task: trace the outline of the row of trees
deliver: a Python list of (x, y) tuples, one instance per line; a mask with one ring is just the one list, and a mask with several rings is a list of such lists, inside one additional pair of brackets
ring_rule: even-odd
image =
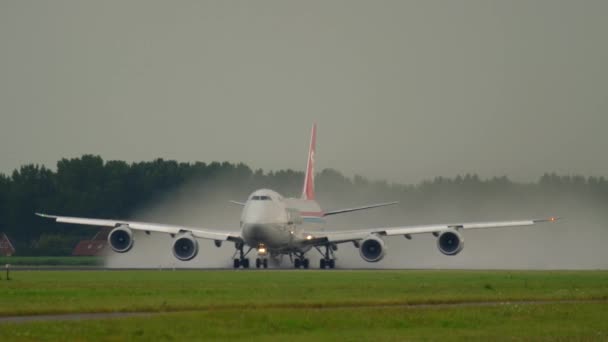
[[(304, 174), (298, 171), (286, 170), (266, 173), (261, 170), (253, 170), (244, 164), (220, 163), (181, 163), (159, 159), (149, 162), (127, 163), (123, 161), (106, 161), (99, 156), (85, 155), (79, 158), (59, 160), (56, 171), (37, 165), (25, 165), (8, 176), (0, 174), (0, 232), (5, 232), (13, 240), (19, 255), (54, 254), (66, 254), (77, 241), (90, 236), (91, 231), (49, 223), (33, 215), (37, 211), (66, 215), (111, 218), (129, 218), (141, 208), (184, 188), (197, 187), (199, 196), (223, 194), (236, 199), (242, 199), (253, 190), (264, 187), (272, 188), (286, 195), (298, 196)], [(410, 211), (410, 217), (416, 218), (416, 214), (427, 209), (432, 203), (461, 203), (460, 209), (465, 211), (478, 207), (489, 200), (498, 198), (517, 203), (523, 208), (533, 202), (537, 206), (547, 198), (564, 197), (582, 198), (602, 206), (608, 203), (608, 180), (602, 177), (563, 176), (545, 174), (535, 183), (524, 184), (511, 182), (507, 177), (481, 179), (475, 175), (458, 176), (454, 178), (438, 178), (415, 185), (392, 184), (384, 181), (372, 181), (360, 176), (349, 178), (334, 170), (325, 169), (316, 176), (317, 193), (321, 204), (341, 203), (345, 205), (365, 203), (376, 200), (399, 200)]]

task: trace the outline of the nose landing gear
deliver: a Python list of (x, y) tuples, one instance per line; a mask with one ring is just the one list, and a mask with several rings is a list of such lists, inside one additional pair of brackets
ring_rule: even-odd
[(266, 269), (267, 267), (268, 269), (268, 259), (266, 258), (256, 258), (256, 268), (260, 268), (262, 267)]
[(268, 260), (267, 255), (268, 257), (269, 252), (265, 244), (261, 243), (260, 243), (257, 248), (258, 258), (256, 258), (256, 268), (268, 268)]

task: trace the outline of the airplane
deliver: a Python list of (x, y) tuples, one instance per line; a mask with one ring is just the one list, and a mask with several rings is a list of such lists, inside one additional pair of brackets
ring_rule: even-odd
[(185, 262), (195, 258), (199, 250), (199, 240), (213, 240), (216, 247), (220, 247), (224, 241), (234, 243), (233, 268), (250, 268), (248, 256), (253, 249), (257, 254), (255, 264), (256, 268), (267, 268), (269, 258), (277, 259), (288, 254), (294, 268), (310, 268), (310, 261), (305, 255), (314, 248), (320, 253), (319, 269), (334, 269), (338, 244), (351, 243), (357, 248), (362, 259), (371, 263), (379, 262), (385, 257), (387, 250), (384, 239), (391, 236), (403, 236), (410, 241), (415, 234), (433, 234), (436, 238), (438, 250), (445, 255), (454, 256), (464, 249), (463, 231), (470, 229), (525, 226), (533, 225), (543, 222), (556, 222), (558, 217), (510, 221), (481, 222), (371, 228), (344, 231), (336, 230), (324, 230), (323, 225), (325, 217), (397, 204), (397, 202), (387, 202), (329, 211), (323, 211), (315, 199), (315, 179), (316, 123), (312, 128), (302, 194), (300, 198), (286, 198), (271, 189), (260, 189), (253, 192), (245, 202), (230, 201), (243, 207), (240, 220), (240, 231), (226, 231), (203, 228), (131, 221), (59, 216), (36, 213), (40, 217), (52, 219), (60, 223), (109, 227), (113, 228), (108, 236), (108, 244), (115, 253), (127, 253), (134, 247), (133, 231), (144, 231), (148, 236), (152, 232), (168, 233), (173, 238), (171, 249), (175, 258)]

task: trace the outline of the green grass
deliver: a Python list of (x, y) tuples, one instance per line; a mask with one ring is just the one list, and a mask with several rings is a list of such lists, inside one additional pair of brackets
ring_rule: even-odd
[(99, 266), (103, 264), (103, 258), (91, 256), (67, 256), (63, 257), (43, 256), (13, 256), (9, 257), (0, 257), (0, 265), (4, 269), (4, 265), (8, 264), (16, 266)]
[(279, 307), (322, 307), (376, 305), (390, 305), (412, 303), (453, 303), (469, 301), (544, 300), (561, 299), (608, 299), (608, 272), (588, 272), (426, 271), (253, 271), (21, 271), (12, 273), (12, 280), (0, 282), (0, 315), (50, 313), (132, 311), (171, 311), (216, 308)]
[(608, 300), (608, 271), (342, 271), (254, 271), (20, 271), (12, 273), (12, 281), (0, 280), (0, 316), (50, 313), (136, 311), (162, 312), (154, 316), (85, 321), (0, 324), (0, 340), (122, 340), (129, 339), (146, 340), (199, 339), (336, 340), (470, 339), (482, 340), (492, 339), (565, 340), (608, 340), (608, 306), (607, 302), (451, 307), (407, 307), (402, 304), (439, 303), (454, 303), (478, 301), (500, 302), (518, 300)]
[(133, 340), (152, 341), (249, 340), (272, 341), (348, 341), (459, 340), (464, 341), (511, 340), (547, 341), (608, 340), (608, 326), (605, 321), (606, 304), (548, 304), (544, 305), (506, 305), (494, 307), (475, 307), (430, 309), (414, 308), (362, 308), (325, 310), (321, 309), (219, 310), (200, 312), (170, 313), (155, 316), (119, 319), (60, 322), (42, 322), (23, 324), (0, 324), (0, 341), (74, 341), (95, 340), (116, 341)]

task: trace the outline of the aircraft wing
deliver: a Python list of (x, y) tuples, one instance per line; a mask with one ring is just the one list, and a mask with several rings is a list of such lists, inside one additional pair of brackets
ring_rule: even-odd
[(386, 206), (398, 204), (400, 202), (396, 201), (394, 202), (389, 202), (373, 204), (359, 207), (341, 209), (324, 212), (324, 216), (327, 216), (339, 214), (368, 209)]
[(546, 219), (521, 220), (511, 221), (479, 222), (429, 225), (394, 227), (377, 228), (343, 231), (310, 232), (307, 237), (306, 245), (321, 245), (331, 243), (340, 243), (356, 241), (364, 239), (371, 234), (383, 236), (403, 235), (407, 238), (411, 238), (411, 235), (427, 233), (438, 234), (449, 230), (493, 228), (527, 226), (545, 222), (556, 222), (559, 218), (555, 217), (551, 217)]
[(36, 213), (37, 216), (52, 219), (59, 223), (63, 223), (84, 225), (93, 226), (116, 227), (122, 225), (127, 225), (130, 229), (151, 232), (160, 232), (170, 234), (177, 234), (186, 232), (190, 232), (194, 237), (204, 239), (224, 241), (243, 241), (238, 232), (232, 232), (199, 228), (192, 228), (183, 226), (141, 222), (121, 220), (114, 220), (74, 217), (49, 215), (40, 213)]

